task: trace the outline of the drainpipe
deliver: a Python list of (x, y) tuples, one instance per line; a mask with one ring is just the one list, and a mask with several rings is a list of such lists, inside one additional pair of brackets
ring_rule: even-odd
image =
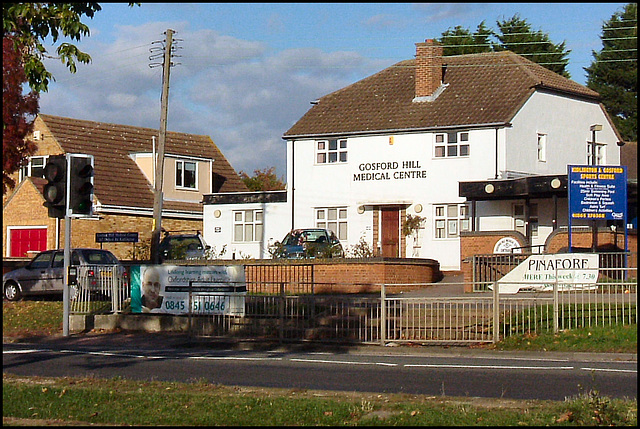
[(495, 131), (495, 172), (494, 179), (498, 179), (498, 157), (499, 151), (498, 140), (498, 136), (499, 128), (496, 128)]
[(295, 141), (293, 140), (291, 142), (292, 150), (292, 154), (291, 177), (291, 231), (294, 227), (295, 213), (295, 183)]

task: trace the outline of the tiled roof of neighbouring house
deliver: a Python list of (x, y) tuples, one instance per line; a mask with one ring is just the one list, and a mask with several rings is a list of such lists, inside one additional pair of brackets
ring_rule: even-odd
[[(158, 135), (159, 130), (132, 126), (89, 121), (39, 114), (55, 139), (66, 153), (86, 153), (94, 156), (94, 184), (95, 194), (99, 202), (104, 205), (139, 208), (152, 208), (154, 201), (153, 191), (149, 182), (130, 155), (138, 153), (152, 153), (153, 137)], [(247, 191), (246, 187), (222, 153), (208, 136), (171, 132), (166, 133), (165, 154), (213, 159), (214, 188), (221, 192), (232, 192)], [(202, 212), (202, 203), (174, 201), (164, 200), (163, 209), (194, 212)]]

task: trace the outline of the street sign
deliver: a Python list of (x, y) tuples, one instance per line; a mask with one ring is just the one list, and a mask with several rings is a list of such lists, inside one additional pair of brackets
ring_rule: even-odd
[(109, 233), (96, 233), (96, 243), (119, 242), (128, 242), (137, 243), (139, 240), (138, 236), (138, 232), (111, 232)]

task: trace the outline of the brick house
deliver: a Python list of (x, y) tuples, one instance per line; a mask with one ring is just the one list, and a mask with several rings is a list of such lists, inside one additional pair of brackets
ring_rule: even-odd
[[(94, 155), (94, 207), (99, 219), (74, 219), (72, 225), (72, 247), (100, 247), (95, 234), (101, 232), (137, 232), (141, 243), (150, 239), (153, 222), (153, 183), (154, 179), (153, 152), (158, 130), (131, 126), (73, 119), (41, 114), (35, 119), (33, 138), (39, 149), (15, 176), (17, 186), (3, 197), (3, 257), (27, 257), (30, 253), (64, 246), (64, 219), (49, 218), (42, 193), (46, 181), (43, 177), (43, 169), (49, 155), (73, 153)], [(166, 137), (163, 188), (162, 228), (169, 231), (190, 230), (203, 230), (202, 194), (246, 191), (247, 189), (236, 172), (209, 136), (172, 132), (168, 132)], [(103, 247), (113, 252), (118, 258), (127, 259), (133, 256), (136, 247), (131, 243), (104, 243)]]

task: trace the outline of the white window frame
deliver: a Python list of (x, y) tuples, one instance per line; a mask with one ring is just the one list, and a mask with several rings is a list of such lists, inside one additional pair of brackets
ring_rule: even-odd
[[(198, 184), (198, 162), (190, 160), (175, 160), (175, 183), (176, 189), (196, 190), (199, 189)], [(195, 169), (194, 170), (194, 180), (193, 186), (185, 186), (185, 174), (186, 170), (185, 166), (188, 164), (193, 164)]]
[(44, 177), (44, 175), (36, 176), (32, 176), (34, 167), (33, 160), (42, 160), (42, 166), (37, 166), (43, 170), (46, 164), (49, 156), (32, 156), (34, 157), (29, 157), (27, 165), (21, 167), (19, 177), (20, 182), (27, 177)]
[(434, 133), (433, 158), (437, 159), (450, 158), (465, 158), (470, 156), (469, 131), (462, 131), (458, 132), (450, 132)]
[(233, 242), (239, 243), (244, 242), (258, 242), (262, 240), (263, 230), (263, 210), (248, 209), (246, 210), (236, 210), (232, 212), (233, 220)]
[(456, 239), (460, 237), (460, 231), (470, 231), (469, 205), (466, 203), (456, 203), (444, 204), (434, 204), (434, 239)]
[[(596, 160), (595, 165), (602, 165), (606, 164), (606, 145), (602, 143), (596, 143)], [(592, 165), (592, 152), (593, 142), (587, 142), (586, 152), (587, 156), (586, 165)]]
[(315, 143), (315, 164), (322, 165), (326, 164), (345, 163), (348, 161), (347, 139), (330, 139), (328, 140), (317, 140)]
[(546, 162), (547, 140), (547, 134), (542, 133), (538, 133), (537, 136), (537, 158), (538, 162)]
[(327, 207), (323, 208), (315, 208), (315, 224), (317, 228), (322, 228), (331, 231), (342, 241), (346, 241), (348, 237), (348, 214), (347, 207)]

